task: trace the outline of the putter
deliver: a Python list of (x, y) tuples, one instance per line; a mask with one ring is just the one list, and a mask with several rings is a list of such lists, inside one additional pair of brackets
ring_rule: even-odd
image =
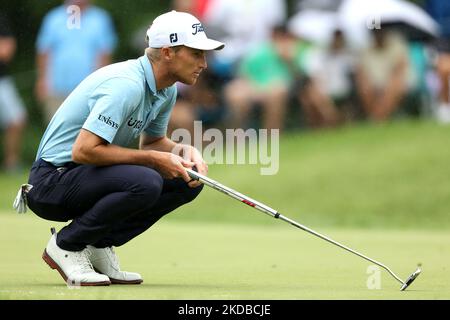
[(284, 216), (275, 210), (266, 205), (244, 195), (215, 181), (212, 179), (200, 174), (194, 170), (186, 169), (187, 172), (191, 179), (197, 180), (210, 187), (225, 194), (258, 210), (274, 218), (282, 220), (296, 227), (335, 245), (368, 261), (383, 268), (394, 278), (402, 284), (400, 290), (403, 291), (410, 286), (413, 281), (418, 277), (421, 272), (421, 268), (420, 267), (407, 278), (407, 280), (403, 281), (389, 268), (385, 265), (358, 252), (334, 240), (311, 229), (299, 223)]

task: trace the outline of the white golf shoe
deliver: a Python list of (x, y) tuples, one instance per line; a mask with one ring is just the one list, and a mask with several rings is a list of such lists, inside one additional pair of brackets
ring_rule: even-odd
[(87, 248), (90, 252), (89, 258), (95, 270), (104, 274), (108, 276), (112, 284), (139, 284), (143, 282), (141, 275), (137, 273), (122, 271), (120, 269), (118, 257), (114, 251), (113, 247), (99, 248), (92, 246), (88, 245)]
[(56, 231), (52, 236), (42, 256), (43, 260), (53, 269), (57, 270), (69, 286), (104, 286), (112, 284), (110, 280), (106, 275), (95, 272), (89, 260), (87, 248), (81, 251), (66, 251), (57, 246), (56, 241)]

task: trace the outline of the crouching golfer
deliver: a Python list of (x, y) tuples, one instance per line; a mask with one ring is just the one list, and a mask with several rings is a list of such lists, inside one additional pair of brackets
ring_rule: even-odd
[[(121, 271), (113, 247), (123, 245), (149, 228), (164, 215), (193, 200), (200, 193), (202, 186), (199, 182), (191, 180), (184, 168), (194, 168), (203, 174), (207, 174), (207, 166), (196, 149), (186, 145), (178, 145), (165, 136), (171, 111), (177, 96), (175, 81), (191, 85), (195, 84), (201, 72), (207, 67), (204, 51), (222, 49), (224, 44), (207, 38), (200, 22), (190, 14), (172, 11), (156, 18), (147, 33), (149, 45), (144, 56), (137, 59), (111, 65), (98, 70), (85, 79), (66, 99), (52, 119), (40, 143), (36, 160), (31, 169), (28, 183), (33, 187), (26, 195), (29, 208), (40, 217), (53, 221), (71, 221), (68, 225), (53, 234), (43, 254), (43, 259), (67, 281), (81, 285), (138, 284), (144, 281), (138, 273)], [(127, 148), (131, 141), (140, 136), (139, 150)], [(181, 154), (173, 150), (182, 150)]]

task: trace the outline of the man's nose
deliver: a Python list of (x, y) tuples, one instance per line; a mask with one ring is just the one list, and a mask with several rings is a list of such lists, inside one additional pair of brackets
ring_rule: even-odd
[(201, 67), (204, 69), (207, 69), (208, 66), (206, 56), (204, 53), (201, 63)]

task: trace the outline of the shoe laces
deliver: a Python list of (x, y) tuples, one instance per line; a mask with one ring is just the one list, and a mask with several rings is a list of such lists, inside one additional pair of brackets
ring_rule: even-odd
[(87, 248), (83, 250), (78, 252), (74, 252), (73, 255), (73, 259), (76, 264), (79, 265), (82, 273), (89, 273), (94, 271), (94, 269), (90, 261), (89, 257), (91, 253)]

